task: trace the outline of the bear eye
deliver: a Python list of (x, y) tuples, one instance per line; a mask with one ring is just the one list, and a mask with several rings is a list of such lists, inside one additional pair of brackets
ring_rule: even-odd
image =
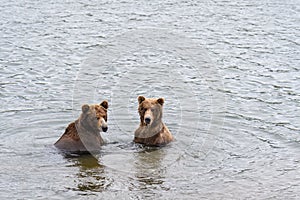
[(101, 117), (96, 117), (97, 120), (101, 119), (99, 118)]

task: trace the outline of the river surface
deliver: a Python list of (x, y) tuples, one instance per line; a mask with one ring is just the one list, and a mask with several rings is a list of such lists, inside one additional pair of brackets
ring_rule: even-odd
[[(1, 1), (0, 15), (0, 199), (300, 199), (300, 33), (300, 1), (259, 0), (245, 1), (230, 0), (178, 1), (173, 0), (135, 1), (99, 1), (93, 0), (45, 1), (22, 0), (18, 1)], [(108, 132), (100, 134), (107, 141), (98, 155), (67, 156), (60, 153), (53, 145), (61, 135), (68, 124), (78, 118), (82, 104), (100, 103), (104, 98), (109, 101)], [(163, 120), (177, 140), (163, 148), (142, 147), (132, 143), (134, 130), (138, 127), (137, 95), (149, 97), (165, 97)]]

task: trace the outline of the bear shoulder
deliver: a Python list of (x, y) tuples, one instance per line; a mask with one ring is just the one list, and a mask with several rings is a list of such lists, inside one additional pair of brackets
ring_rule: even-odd
[(77, 141), (78, 140), (80, 140), (77, 130), (75, 122), (71, 122), (73, 123), (70, 123), (66, 129), (64, 134), (62, 134), (73, 139)]

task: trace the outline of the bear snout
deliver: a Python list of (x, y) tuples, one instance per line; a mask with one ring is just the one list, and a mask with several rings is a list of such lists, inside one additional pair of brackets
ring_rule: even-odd
[(102, 127), (103, 132), (106, 132), (108, 129), (108, 127), (106, 126), (104, 127)]
[(102, 117), (99, 124), (99, 128), (101, 128), (103, 132), (106, 132), (108, 130), (108, 126), (106, 122)]
[(145, 123), (148, 124), (150, 124), (151, 120), (151, 118), (150, 117), (146, 117), (145, 119)]

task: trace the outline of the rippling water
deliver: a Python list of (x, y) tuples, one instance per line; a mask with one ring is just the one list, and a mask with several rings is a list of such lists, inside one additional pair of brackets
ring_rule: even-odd
[[(213, 1), (207, 0), (199, 2), (181, 1), (66, 1), (41, 1), (24, 0), (16, 2), (1, 2), (0, 15), (0, 71), (0, 95), (1, 99), (0, 114), (0, 169), (0, 197), (14, 199), (76, 198), (167, 199), (299, 199), (300, 189), (300, 99), (299, 38), (300, 32), (299, 13), (300, 7), (298, 1)], [(79, 115), (80, 105), (84, 103), (97, 103), (104, 99), (110, 100), (109, 119), (109, 132), (101, 134), (107, 141), (100, 155), (75, 157), (62, 156), (52, 145), (64, 131), (65, 127)], [(133, 132), (138, 124), (137, 103), (136, 96), (140, 95), (165, 97), (164, 120), (176, 138), (175, 142), (163, 149), (141, 148), (132, 144)]]

